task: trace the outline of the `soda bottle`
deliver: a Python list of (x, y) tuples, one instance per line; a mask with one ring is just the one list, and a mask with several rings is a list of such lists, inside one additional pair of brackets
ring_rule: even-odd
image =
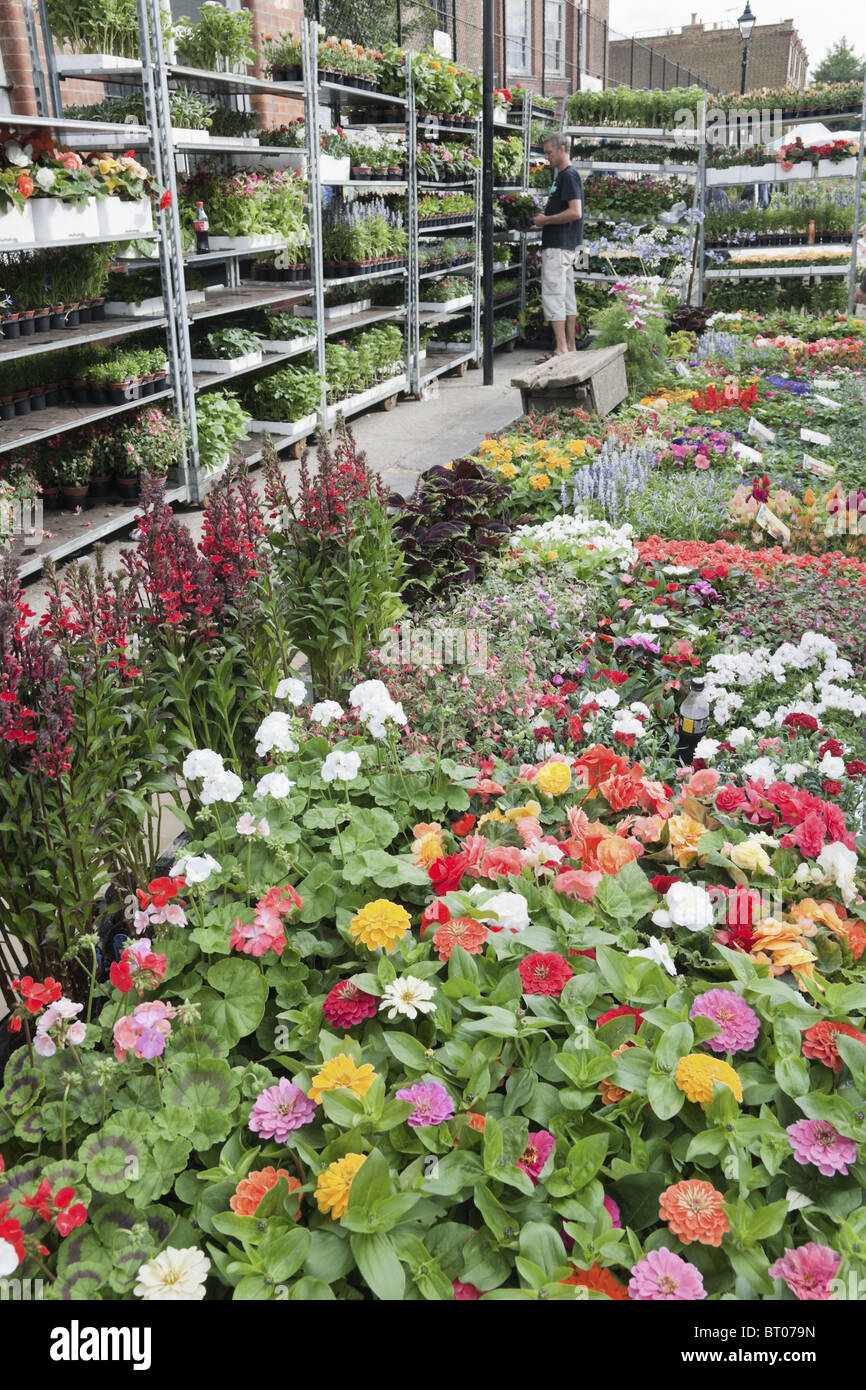
[(197, 201), (195, 208), (194, 228), (196, 239), (196, 254), (206, 254), (210, 251), (209, 240), (209, 222), (202, 203)]
[(682, 763), (691, 763), (694, 759), (696, 746), (706, 734), (709, 724), (710, 707), (708, 698), (704, 692), (705, 678), (696, 676), (692, 679), (690, 689), (680, 708), (680, 714), (678, 722), (678, 740), (677, 755)]

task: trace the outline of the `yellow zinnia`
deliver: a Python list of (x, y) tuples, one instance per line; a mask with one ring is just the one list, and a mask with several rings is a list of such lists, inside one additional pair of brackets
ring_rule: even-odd
[(568, 452), (578, 457), (582, 457), (586, 450), (586, 442), (582, 439), (576, 439), (569, 442), (567, 446)]
[(339, 1054), (323, 1064), (321, 1070), (314, 1078), (308, 1096), (318, 1104), (321, 1100), (322, 1093), (340, 1089), (348, 1089), (358, 1097), (363, 1097), (376, 1079), (376, 1074), (371, 1064), (364, 1064), (359, 1068), (348, 1054)]
[(322, 1214), (330, 1213), (333, 1220), (341, 1220), (346, 1213), (353, 1178), (365, 1161), (366, 1156), (348, 1152), (344, 1157), (333, 1162), (319, 1176), (319, 1182), (314, 1194)]
[(536, 780), (536, 784), (539, 790), (550, 796), (557, 796), (567, 791), (571, 783), (571, 771), (566, 763), (555, 761), (546, 764), (540, 768)]
[(410, 917), (404, 908), (385, 899), (380, 899), (364, 906), (353, 918), (350, 924), (350, 931), (354, 941), (363, 945), (372, 950), (380, 947), (389, 952), (394, 948), (395, 943), (406, 935), (410, 924)]
[(676, 1083), (679, 1089), (684, 1092), (688, 1099), (705, 1106), (713, 1100), (713, 1082), (727, 1086), (740, 1103), (743, 1099), (741, 1082), (736, 1072), (730, 1065), (718, 1058), (699, 1054), (689, 1054), (679, 1059), (676, 1074)]
[(508, 463), (499, 466), (498, 470), (503, 478), (509, 481), (514, 479), (517, 471), (513, 465)]

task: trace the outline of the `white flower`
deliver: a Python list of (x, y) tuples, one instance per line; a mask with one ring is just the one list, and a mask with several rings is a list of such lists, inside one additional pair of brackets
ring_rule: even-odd
[(647, 705), (639, 701), (634, 701), (629, 706), (629, 710), (634, 714), (645, 719), (651, 718), (652, 713)]
[(806, 765), (799, 763), (790, 763), (783, 766), (781, 770), (781, 777), (783, 781), (790, 783), (796, 783), (806, 772)]
[(649, 614), (647, 620), (650, 626), (655, 629), (661, 629), (671, 626), (669, 621), (663, 614)]
[(281, 771), (276, 771), (264, 775), (257, 784), (254, 793), (255, 799), (262, 799), (268, 796), (275, 800), (280, 800), (285, 798), (296, 784), (292, 781)]
[(610, 688), (593, 695), (593, 701), (601, 708), (615, 709), (620, 703), (620, 697), (615, 689)]
[(633, 949), (628, 952), (628, 957), (639, 957), (649, 959), (663, 966), (669, 975), (676, 977), (677, 973), (673, 959), (667, 943), (660, 942), (658, 938), (651, 936), (649, 946), (644, 949)]
[(652, 915), (653, 924), (661, 927), (680, 926), (692, 931), (701, 931), (710, 927), (714, 920), (714, 903), (709, 893), (699, 886), (681, 882), (672, 885), (665, 896), (667, 907), (655, 910)]
[(707, 762), (711, 762), (715, 756), (720, 746), (720, 741), (710, 738), (703, 738), (697, 744), (694, 751), (694, 758), (703, 760)]
[(168, 1246), (159, 1254), (141, 1266), (138, 1272), (138, 1282), (134, 1288), (134, 1294), (148, 1301), (202, 1301), (205, 1296), (205, 1284), (211, 1264), (210, 1259), (197, 1248), (178, 1249)]
[(844, 900), (847, 905), (854, 899), (856, 888), (854, 877), (857, 866), (857, 852), (849, 849), (842, 842), (834, 842), (823, 847), (815, 862), (825, 875), (833, 879), (837, 888), (841, 891)]
[(361, 757), (356, 751), (346, 751), (337, 749), (329, 753), (321, 766), (320, 775), (324, 782), (328, 783), (338, 780), (348, 783), (356, 778), (361, 766)]
[(29, 166), (31, 162), (30, 155), (19, 145), (17, 141), (10, 140), (5, 143), (5, 158), (8, 163), (20, 168), (25, 168)]
[(356, 710), (358, 716), (367, 726), (372, 737), (379, 739), (386, 736), (385, 720), (389, 719), (401, 726), (408, 723), (401, 704), (392, 700), (383, 682), (376, 680), (362, 682), (351, 690), (349, 697), (350, 706)]
[(775, 770), (772, 761), (767, 757), (762, 757), (754, 760), (742, 767), (743, 776), (756, 780), (772, 781), (775, 776)]
[(170, 871), (171, 878), (182, 874), (188, 884), (196, 884), (205, 882), (213, 873), (219, 873), (222, 867), (208, 852), (198, 856), (185, 856), (174, 865)]
[(203, 805), (208, 805), (221, 802), (233, 803), (243, 792), (243, 781), (238, 775), (228, 770), (223, 770), (213, 776), (206, 777), (201, 787), (200, 798)]
[(4, 1239), (0, 1239), (0, 1278), (4, 1278), (13, 1273), (18, 1266), (19, 1262), (15, 1247), (8, 1241)]
[(804, 884), (810, 881), (811, 877), (811, 866), (805, 862), (801, 862), (797, 867), (793, 876), (795, 881), (800, 884)]
[(285, 678), (278, 684), (275, 694), (275, 699), (287, 699), (292, 705), (297, 706), (303, 702), (306, 694), (306, 689), (303, 682), (296, 678)]
[(282, 752), (293, 753), (298, 751), (298, 746), (291, 736), (291, 724), (289, 715), (280, 711), (274, 711), (261, 722), (255, 734), (257, 756), (262, 757), (274, 750)]
[(751, 730), (744, 726), (740, 726), (727, 734), (727, 741), (731, 743), (734, 748), (739, 751), (744, 747), (746, 743), (752, 741), (754, 736)]
[(516, 934), (530, 925), (526, 900), (519, 893), (503, 892), (492, 896), (483, 907), (474, 914), (477, 921), (493, 921), (502, 929)]
[(818, 766), (819, 773), (826, 778), (834, 780), (838, 780), (842, 778), (845, 772), (845, 764), (842, 758), (834, 757), (827, 751)]
[(223, 757), (210, 749), (198, 749), (190, 752), (184, 761), (182, 768), (182, 772), (185, 779), (190, 780), (215, 777), (224, 770)]
[(236, 833), (247, 836), (259, 835), (265, 837), (270, 833), (269, 822), (263, 817), (257, 823), (252, 813), (246, 812), (236, 822)]
[[(521, 854), (523, 861), (538, 872), (543, 872), (545, 864), (559, 864), (564, 857), (564, 851), (556, 844), (550, 844), (540, 839), (536, 839), (528, 846), (522, 849)], [(547, 872), (553, 872), (552, 868)]]
[(35, 176), (35, 183), (46, 192), (53, 187), (56, 181), (56, 177), (54, 171), (46, 167), (42, 167), (37, 172)]
[(759, 729), (766, 728), (772, 721), (772, 717), (768, 711), (761, 711), (754, 717), (753, 722), (754, 726)]
[(380, 1006), (380, 1011), (388, 1010), (387, 1016), (391, 1021), (399, 1014), (414, 1020), (418, 1013), (429, 1013), (437, 1007), (433, 1001), (436, 989), (426, 981), (408, 975), (389, 983), (385, 988)]
[(643, 723), (638, 719), (631, 716), (624, 711), (618, 711), (614, 718), (613, 725), (613, 732), (626, 735), (633, 735), (638, 738), (642, 737), (645, 732)]
[(314, 705), (311, 710), (310, 715), (312, 721), (319, 724), (324, 728), (328, 727), (331, 722), (344, 717), (344, 712), (338, 702), (330, 700), (325, 700)]
[[(552, 757), (556, 752), (556, 746), (553, 742), (549, 741), (540, 742), (536, 744), (536, 759), (539, 761), (546, 761)], [(588, 721), (584, 721), (584, 728), (588, 727)]]

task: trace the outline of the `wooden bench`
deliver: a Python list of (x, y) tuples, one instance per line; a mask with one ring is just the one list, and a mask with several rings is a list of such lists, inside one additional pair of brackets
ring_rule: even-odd
[(626, 344), (620, 343), (608, 347), (556, 356), (549, 361), (531, 368), (511, 380), (511, 385), (520, 388), (524, 412), (580, 407), (600, 416), (606, 415), (627, 397), (627, 385), (625, 363)]

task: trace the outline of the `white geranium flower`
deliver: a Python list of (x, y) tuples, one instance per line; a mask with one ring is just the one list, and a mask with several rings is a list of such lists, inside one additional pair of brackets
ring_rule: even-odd
[(768, 711), (761, 711), (754, 717), (753, 722), (754, 726), (759, 729), (766, 728), (772, 721), (772, 717)]
[(17, 1253), (12, 1243), (4, 1239), (0, 1239), (0, 1278), (4, 1278), (10, 1275), (17, 1269), (19, 1262)]
[(391, 1021), (399, 1014), (413, 1020), (417, 1017), (418, 1013), (429, 1013), (437, 1008), (434, 1001), (435, 989), (430, 983), (410, 975), (389, 983), (385, 988), (379, 1007), (381, 1012), (387, 1010), (387, 1016)]
[(200, 797), (203, 806), (221, 802), (234, 803), (243, 792), (243, 781), (237, 774), (225, 769), (212, 776), (206, 777), (201, 788)]
[(649, 947), (642, 949), (632, 949), (627, 953), (629, 957), (638, 957), (652, 960), (661, 965), (671, 977), (676, 977), (677, 973), (672, 955), (667, 944), (660, 941), (657, 937), (651, 936)]
[(182, 768), (182, 772), (185, 779), (190, 780), (215, 777), (225, 769), (222, 756), (209, 749), (198, 749), (190, 752), (184, 761)]
[(332, 721), (344, 718), (344, 712), (340, 704), (330, 699), (316, 703), (311, 709), (310, 716), (312, 721), (319, 724), (324, 728), (328, 727)]
[(263, 799), (268, 796), (275, 800), (280, 800), (285, 798), (296, 784), (292, 781), (282, 772), (276, 771), (264, 775), (257, 784), (254, 793), (255, 799)]
[(703, 738), (697, 744), (694, 751), (694, 757), (710, 763), (717, 753), (720, 746), (720, 741), (710, 738)]
[(205, 882), (213, 873), (219, 873), (222, 867), (208, 852), (198, 856), (185, 856), (174, 865), (170, 871), (170, 877), (182, 875), (188, 884), (196, 884)]
[(266, 818), (261, 818), (257, 823), (252, 813), (248, 812), (242, 815), (236, 823), (236, 832), (247, 837), (258, 835), (265, 837), (270, 833), (270, 828)]
[(824, 875), (832, 879), (841, 893), (846, 904), (851, 903), (856, 895), (855, 875), (857, 867), (857, 852), (849, 849), (842, 842), (834, 842), (825, 846), (817, 857), (816, 865)]
[(211, 1264), (210, 1259), (197, 1248), (178, 1249), (168, 1246), (155, 1257), (141, 1266), (138, 1272), (138, 1282), (134, 1288), (134, 1294), (148, 1301), (202, 1301), (205, 1296), (205, 1284)]
[(665, 896), (666, 908), (657, 909), (652, 915), (652, 920), (655, 925), (666, 928), (673, 926), (679, 926), (692, 931), (702, 931), (712, 926), (715, 914), (713, 900), (708, 892), (699, 886), (681, 882), (672, 885)]
[(275, 694), (276, 700), (287, 699), (292, 705), (297, 706), (303, 702), (306, 694), (306, 689), (302, 680), (295, 678), (285, 678), (278, 684)]
[(320, 769), (320, 776), (324, 782), (329, 783), (337, 780), (347, 783), (356, 779), (361, 766), (361, 757), (356, 751), (334, 750), (327, 755)]
[(293, 753), (298, 751), (298, 746), (292, 738), (290, 717), (282, 711), (273, 711), (261, 723), (255, 734), (257, 756), (263, 757), (268, 753), (274, 751)]

